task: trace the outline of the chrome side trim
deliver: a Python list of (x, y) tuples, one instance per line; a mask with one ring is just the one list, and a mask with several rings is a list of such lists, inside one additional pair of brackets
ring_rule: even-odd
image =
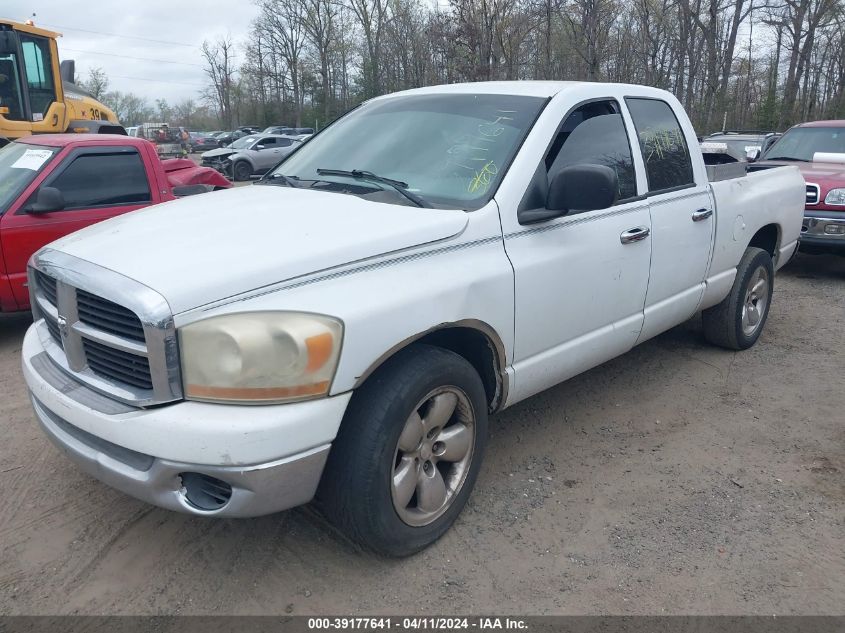
[[(37, 332), (47, 354), (56, 365), (90, 388), (125, 403), (142, 407), (182, 399), (182, 394), (177, 337), (170, 307), (162, 295), (143, 284), (121, 274), (65, 253), (48, 248), (37, 252), (30, 261), (29, 286), (35, 299), (32, 303)], [(89, 339), (115, 349), (148, 358), (152, 389), (142, 389), (97, 375), (88, 366), (83, 345), (83, 339)], [(137, 315), (143, 327), (145, 344), (88, 326), (79, 320), (76, 293), (78, 288), (123, 306)], [(33, 268), (56, 280), (57, 302), (56, 311), (44, 297)], [(61, 346), (54, 340), (47, 328), (45, 318), (53, 320), (61, 335)]]

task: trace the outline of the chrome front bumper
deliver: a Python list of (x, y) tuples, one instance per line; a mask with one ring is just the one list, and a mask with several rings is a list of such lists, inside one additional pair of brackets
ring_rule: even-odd
[[(137, 499), (171, 510), (198, 515), (226, 517), (249, 517), (269, 514), (307, 503), (313, 498), (331, 446), (323, 446), (273, 462), (258, 465), (229, 467), (192, 464), (157, 458), (122, 447), (77, 428), (48, 409), (30, 393), (33, 406), (40, 425), (49, 438), (82, 470), (105, 483)], [(218, 508), (199, 507), (192, 499), (203, 499), (197, 487), (209, 481), (209, 477), (229, 485), (228, 500)], [(196, 474), (206, 476), (199, 479)]]
[[(845, 214), (834, 217), (832, 213), (827, 211), (812, 211), (806, 210), (801, 231), (801, 245), (806, 246), (825, 248), (836, 250), (845, 249), (845, 234), (839, 231), (845, 231)], [(834, 233), (829, 231), (838, 231)]]

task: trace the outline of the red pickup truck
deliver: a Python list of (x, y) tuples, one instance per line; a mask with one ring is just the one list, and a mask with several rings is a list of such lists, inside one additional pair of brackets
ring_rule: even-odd
[(773, 145), (764, 153), (760, 161), (751, 165), (750, 171), (783, 165), (797, 165), (806, 182), (806, 204), (800, 244), (800, 251), (808, 253), (837, 253), (845, 255), (845, 119), (803, 123), (792, 127)]
[(231, 183), (213, 169), (196, 166), (192, 161), (184, 159), (160, 160), (153, 145), (145, 140), (126, 136), (63, 134), (24, 137), (0, 149), (0, 313), (29, 309), (29, 296), (26, 286), (26, 266), (31, 255), (45, 244), (92, 224), (125, 213), (187, 195), (231, 187)]

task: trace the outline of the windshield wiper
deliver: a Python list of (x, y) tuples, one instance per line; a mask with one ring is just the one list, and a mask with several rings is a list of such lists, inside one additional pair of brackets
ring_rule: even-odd
[(338, 176), (351, 177), (356, 179), (367, 180), (387, 185), (419, 207), (426, 208), (431, 208), (431, 205), (418, 195), (413, 193), (408, 190), (409, 185), (407, 183), (378, 175), (369, 171), (359, 170), (348, 170), (326, 169), (319, 168), (316, 170), (318, 175)]
[(767, 157), (763, 160), (778, 160), (787, 161), (806, 162), (810, 162), (806, 159), (786, 156), (777, 156), (775, 157)]

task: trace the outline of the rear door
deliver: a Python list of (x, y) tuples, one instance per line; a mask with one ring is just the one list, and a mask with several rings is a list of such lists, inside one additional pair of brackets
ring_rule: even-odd
[(625, 100), (635, 126), (645, 165), (651, 223), (651, 259), (648, 289), (645, 303), (643, 328), (638, 341), (643, 341), (690, 318), (698, 307), (710, 258), (715, 219), (712, 199), (706, 177), (703, 173), (696, 174), (687, 142), (688, 138), (669, 103), (658, 98), (629, 98)]
[[(19, 202), (5, 214), (0, 222), (0, 237), (13, 294), (23, 309), (29, 302), (26, 286), (26, 267), (29, 257), (41, 247), (59, 238), (102, 220), (150, 205), (153, 197), (145, 168), (137, 149), (132, 147), (109, 147), (105, 148), (81, 148), (70, 153), (43, 181), (27, 199)], [(45, 213), (33, 213), (30, 208), (37, 198), (39, 190), (44, 187), (53, 187), (61, 192), (65, 202), (63, 209)]]

